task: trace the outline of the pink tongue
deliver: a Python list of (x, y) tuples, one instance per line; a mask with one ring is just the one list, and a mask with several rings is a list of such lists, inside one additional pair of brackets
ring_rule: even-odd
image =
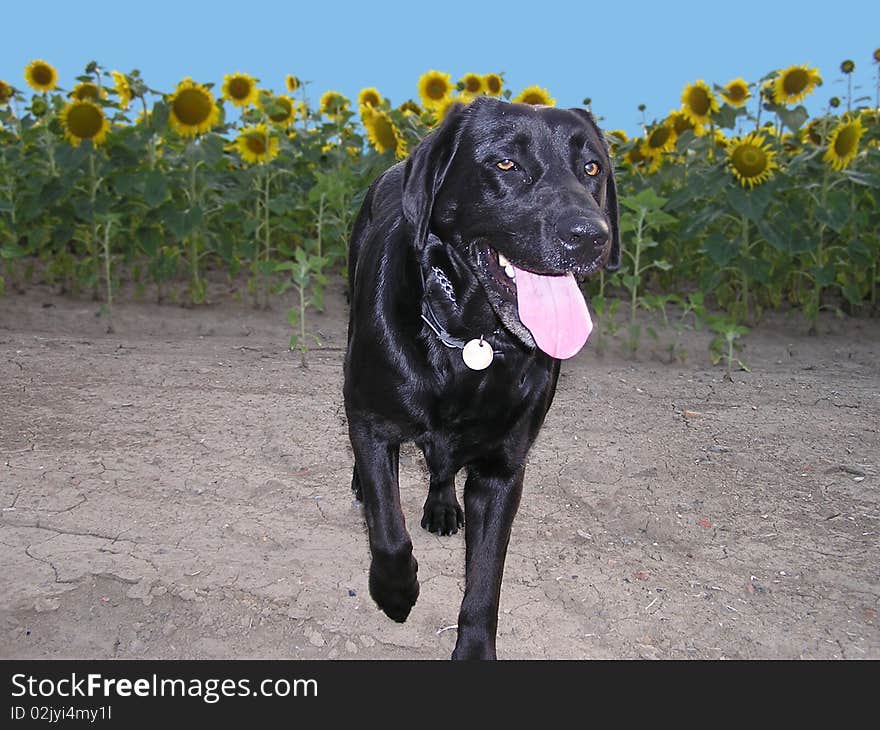
[(584, 297), (571, 273), (559, 276), (543, 276), (515, 267), (519, 318), (531, 332), (539, 348), (549, 355), (559, 359), (567, 359), (578, 353), (585, 344), (593, 326)]

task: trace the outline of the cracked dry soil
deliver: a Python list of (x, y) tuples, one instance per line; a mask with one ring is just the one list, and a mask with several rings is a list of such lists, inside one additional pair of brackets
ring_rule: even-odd
[[(262, 313), (227, 300), (195, 310), (131, 302), (116, 305), (110, 334), (96, 304), (39, 291), (0, 299), (0, 569), (0, 658), (448, 658), (463, 586), (464, 535), (438, 538), (418, 526), (428, 482), (423, 460), (412, 446), (402, 450), (400, 492), (420, 565), (421, 597), (406, 624), (395, 624), (377, 610), (367, 592), (368, 551), (363, 518), (349, 490), (351, 460), (341, 395), (341, 367), (346, 323), (344, 301), (338, 289), (310, 326), (321, 334), (322, 347), (309, 352), (307, 370), (289, 350), (283, 302)], [(688, 334), (688, 364), (663, 364), (645, 342), (636, 362), (591, 347), (564, 365), (556, 399), (530, 459), (523, 499), (511, 541), (502, 594), (498, 647), (501, 658), (880, 658), (880, 489), (880, 321), (823, 319), (821, 337), (805, 337), (799, 318), (778, 316), (750, 333), (743, 356), (752, 369), (728, 380), (708, 360), (705, 334)]]

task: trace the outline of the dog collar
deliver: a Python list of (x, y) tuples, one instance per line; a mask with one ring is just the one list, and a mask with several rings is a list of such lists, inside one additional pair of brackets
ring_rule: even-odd
[[(420, 265), (419, 269), (423, 290), (421, 318), (435, 334), (442, 344), (448, 348), (461, 350), (463, 363), (470, 369), (479, 371), (488, 368), (495, 356), (503, 353), (494, 350), (482, 333), (479, 338), (474, 338), (467, 341), (452, 335), (440, 322), (431, 305), (429, 292), (426, 282), (424, 272)], [(441, 287), (452, 302), (456, 303), (454, 288), (446, 273), (439, 266), (432, 266), (432, 271), (439, 282)], [(497, 328), (493, 334), (498, 334)]]

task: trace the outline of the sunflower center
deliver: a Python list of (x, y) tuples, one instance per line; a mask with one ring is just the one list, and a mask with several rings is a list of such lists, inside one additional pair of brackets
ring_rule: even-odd
[(743, 101), (746, 97), (746, 88), (741, 85), (733, 85), (728, 88), (727, 94), (730, 99), (735, 102)]
[(447, 92), (447, 86), (445, 82), (442, 78), (435, 78), (428, 81), (426, 88), (426, 93), (428, 97), (434, 100), (440, 100), (444, 98)]
[(45, 65), (39, 64), (34, 66), (31, 72), (32, 78), (37, 84), (44, 85), (48, 85), (52, 83), (53, 78), (52, 69)]
[(686, 131), (694, 128), (693, 124), (687, 117), (682, 114), (678, 114), (674, 116), (673, 125), (674, 130), (677, 134), (681, 134)]
[(375, 94), (370, 92), (364, 95), (362, 99), (363, 104), (369, 106), (373, 107), (378, 106), (379, 100)]
[(467, 92), (471, 93), (475, 93), (479, 91), (481, 87), (480, 79), (476, 77), (470, 76), (465, 79), (465, 88)]
[(247, 135), (245, 142), (247, 147), (250, 152), (256, 155), (265, 155), (267, 151), (267, 145), (265, 136), (259, 134)]
[(98, 99), (99, 95), (99, 88), (94, 84), (86, 82), (79, 85), (75, 91), (75, 97), (80, 100), (87, 99)]
[(708, 94), (705, 90), (699, 87), (693, 87), (688, 94), (688, 104), (695, 114), (702, 116), (706, 115), (709, 111), (710, 107), (710, 102)]
[(251, 91), (251, 84), (247, 79), (240, 77), (233, 77), (230, 81), (228, 88), (229, 95), (238, 100), (242, 100), (247, 98)]
[(178, 119), (184, 124), (195, 126), (202, 124), (211, 116), (211, 101), (200, 89), (182, 89), (176, 96), (173, 103), (173, 109)]
[(786, 94), (793, 95), (803, 92), (809, 84), (810, 76), (804, 69), (793, 69), (787, 73), (783, 79), (783, 88)]
[(735, 168), (743, 177), (748, 178), (758, 176), (766, 170), (768, 162), (766, 153), (760, 148), (749, 144), (741, 145), (734, 151), (732, 158), (732, 163)]
[(501, 79), (495, 76), (490, 76), (487, 80), (487, 86), (489, 91), (492, 95), (499, 93), (501, 89)]
[(283, 98), (279, 97), (274, 100), (275, 105), (283, 109), (284, 111), (268, 115), (272, 121), (277, 123), (286, 121), (293, 116), (293, 108), (291, 102)]
[(841, 157), (846, 157), (853, 153), (858, 143), (858, 136), (854, 125), (847, 125), (839, 131), (835, 140), (834, 147), (835, 152)]
[(537, 105), (543, 105), (546, 101), (542, 95), (535, 93), (529, 93), (523, 97), (522, 102), (526, 104)]
[(81, 139), (90, 139), (96, 136), (102, 127), (102, 115), (99, 109), (89, 104), (77, 104), (71, 108), (66, 118), (68, 130), (75, 136)]
[(653, 130), (649, 137), (649, 146), (653, 149), (661, 148), (666, 144), (670, 137), (671, 133), (671, 129), (664, 125)]

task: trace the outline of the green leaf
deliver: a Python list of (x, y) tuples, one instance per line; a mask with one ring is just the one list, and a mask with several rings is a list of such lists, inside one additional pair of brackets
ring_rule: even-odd
[(712, 233), (704, 243), (701, 251), (708, 256), (717, 267), (724, 267), (729, 263), (737, 256), (739, 249), (738, 244), (719, 233)]
[(788, 128), (791, 132), (797, 132), (806, 121), (809, 115), (805, 107), (799, 106), (792, 109), (788, 109), (782, 106), (777, 106), (775, 110), (784, 126)]
[(163, 173), (158, 170), (149, 170), (144, 177), (144, 184), (143, 191), (145, 203), (151, 208), (155, 208), (167, 199), (169, 195), (169, 189), (166, 177)]
[(730, 186), (727, 196), (727, 200), (732, 209), (741, 215), (756, 223), (760, 221), (771, 199), (772, 192), (769, 186), (765, 185), (751, 190), (747, 190), (738, 186)]
[(811, 270), (815, 278), (817, 286), (824, 288), (829, 286), (834, 283), (835, 279), (836, 267), (832, 262), (820, 267), (813, 267)]

